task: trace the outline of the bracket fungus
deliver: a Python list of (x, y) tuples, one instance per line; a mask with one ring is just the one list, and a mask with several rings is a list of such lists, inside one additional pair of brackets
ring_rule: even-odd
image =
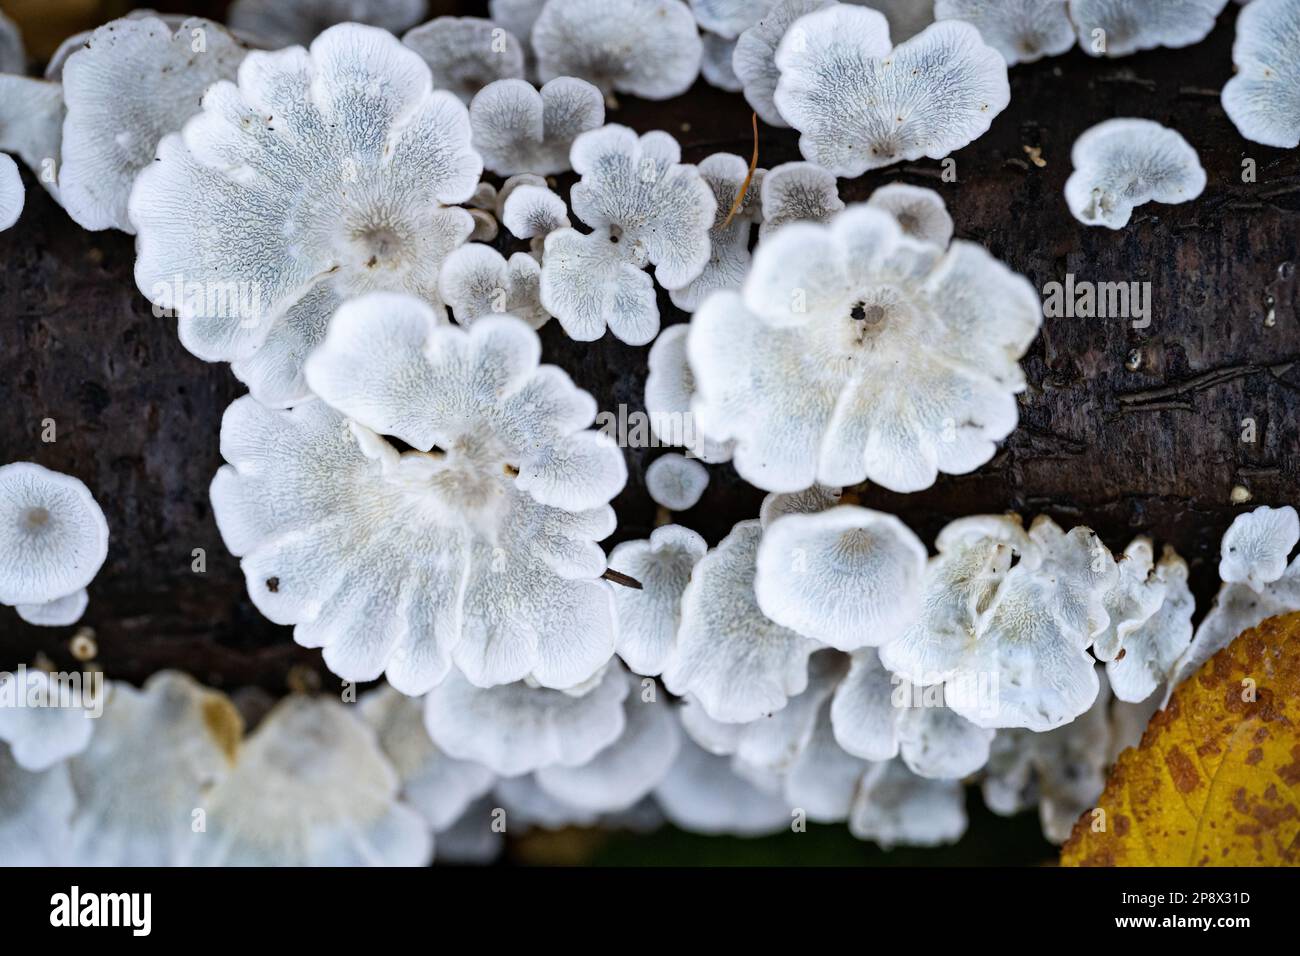
[(618, 92), (653, 100), (665, 100), (685, 92), (698, 77), (703, 48), (691, 10), (680, 0), (548, 0), (532, 27), (532, 43), (537, 59), (540, 78), (545, 82), (561, 76), (577, 76), (597, 86), (609, 101)]
[(1066, 182), (1065, 197), (1072, 214), (1085, 225), (1103, 225), (1112, 229), (1122, 229), (1128, 224), (1134, 208), (1151, 201), (1174, 205), (1194, 199), (1204, 190), (1207, 178), (1194, 148), (1178, 133), (1150, 120), (1122, 118), (1105, 121), (1084, 132), (1074, 144), (1071, 155), (1074, 171)]
[(86, 606), (84, 591), (103, 565), (107, 555), (109, 530), (102, 510), (82, 481), (32, 463), (21, 462), (0, 466), (0, 604), (15, 606), (21, 617), (36, 625), (59, 626), (75, 623)]
[(1011, 100), (1006, 64), (1001, 55), (984, 43), (974, 26), (955, 20), (939, 21), (896, 47), (891, 45), (887, 21), (880, 13), (866, 8), (837, 4), (803, 16), (789, 28), (776, 51), (775, 63), (780, 75), (773, 101), (782, 118), (801, 133), (799, 144), (802, 156), (840, 176), (857, 176), (868, 170), (925, 157), (940, 159), (980, 137)]
[[(231, 464), (217, 472), (211, 493), (218, 526), (231, 552), (240, 555), (252, 600), (274, 622), (295, 625), (295, 639), (307, 646), (323, 646), (326, 664), (347, 680), (371, 680), (386, 672), (391, 684), (406, 693), (423, 693), (443, 679), (453, 664), (484, 687), (532, 677), (547, 687), (571, 687), (593, 676), (613, 655), (615, 626), (603, 552), (596, 543), (614, 530), (614, 515), (607, 502), (624, 484), (627, 467), (612, 440), (588, 428), (595, 416), (595, 403), (555, 367), (540, 365), (537, 335), (514, 316), (484, 316), (467, 329), (437, 323), (429, 307), (410, 297), (376, 293), (347, 303), (333, 319), (326, 341), (308, 364), (308, 379), (324, 399), (276, 412), (244, 397), (228, 408), (222, 427), (222, 453)], [(382, 435), (393, 435), (412, 450), (401, 452)]]
[(269, 48), (279, 48), (297, 44), (307, 44), (326, 29), (340, 23), (351, 22), (370, 25), (397, 33), (423, 20), (427, 10), (427, 0), (233, 0), (227, 17), (232, 28), (250, 35)]
[(627, 127), (614, 124), (581, 134), (574, 142), (571, 153), (573, 169), (583, 178), (571, 188), (570, 199), (575, 216), (596, 231), (585, 235), (573, 229), (558, 229), (546, 238), (541, 281), (541, 303), (556, 317), (570, 337), (584, 342), (601, 338), (607, 327), (618, 339), (634, 346), (650, 343), (659, 331), (659, 314), (652, 281), (643, 269), (652, 264), (656, 281), (667, 290), (681, 289), (701, 274), (710, 258), (710, 233), (718, 204), (697, 167), (680, 163), (680, 148), (672, 135), (656, 130), (639, 136)]
[(587, 81), (561, 75), (549, 81), (538, 90), (521, 79), (503, 79), (490, 83), (477, 92), (469, 106), (474, 148), (481, 154), (486, 168), (503, 176), (525, 173), (547, 175), (568, 171), (572, 143), (580, 134), (602, 127), (605, 115), (604, 100), (600, 90)]
[(430, 68), (435, 88), (451, 91), (468, 105), (475, 96), (488, 85), (496, 81), (508, 79), (523, 80), (525, 65), (523, 48), (519, 40), (507, 30), (484, 18), (444, 16), (435, 18), (408, 31), (402, 36), (402, 42), (421, 56)]
[(1254, 0), (1238, 16), (1233, 51), (1235, 74), (1224, 86), (1221, 97), (1223, 108), (1242, 136), (1251, 141), (1282, 148), (1294, 148), (1300, 145), (1300, 3), (1295, 0)]
[[(426, 63), (387, 31), (345, 23), (321, 33), (309, 48), (250, 53), (239, 68), (239, 85), (218, 81), (204, 94), (202, 111), (160, 142), (156, 161), (139, 173), (128, 208), (138, 233), (135, 278), (141, 293), (178, 316), (182, 345), (206, 361), (228, 361), (260, 402), (283, 407), (310, 397), (301, 373), (302, 361), (323, 336), (327, 320), (343, 298), (378, 289), (410, 292), (438, 305), (437, 274), (444, 257), (469, 237), (474, 224), (467, 210), (447, 207), (470, 199), (479, 183), (482, 163), (471, 147), (467, 110), (451, 93), (434, 90)], [(175, 216), (177, 204), (184, 204), (188, 215)]]
[(1070, 0), (935, 0), (934, 9), (936, 20), (958, 19), (975, 26), (987, 43), (1001, 53), (1009, 66), (1037, 61), (1045, 56), (1055, 56), (1069, 51), (1075, 44), (1077, 36), (1074, 23), (1070, 18)]
[(715, 292), (692, 318), (687, 350), (697, 389), (691, 406), (701, 433), (716, 441), (735, 440), (734, 464), (743, 479), (771, 491), (798, 491), (811, 485), (850, 486), (868, 479), (898, 492), (930, 487), (939, 472), (965, 474), (986, 462), (1017, 423), (1016, 394), (1026, 386), (1018, 361), (1037, 333), (1042, 317), (1038, 296), (1029, 283), (972, 242), (954, 241), (948, 249), (907, 237), (891, 214), (868, 206), (852, 206), (825, 225), (791, 222), (760, 242), (741, 292)]
[(117, 19), (95, 30), (82, 47), (71, 54), (62, 67), (62, 83), (66, 114), (63, 125), (59, 179), (61, 203), (76, 223), (89, 230), (117, 229), (135, 233), (127, 205), (137, 173), (152, 163), (160, 138), (179, 129), (198, 111), (205, 92), (216, 81), (233, 79), (247, 48), (218, 24), (199, 18), (188, 18), (175, 27), (155, 17)]
[(1154, 569), (1154, 576), (1160, 587), (1161, 601), (1155, 611), (1132, 627), (1122, 638), (1122, 654), (1106, 662), (1106, 671), (1111, 689), (1119, 701), (1137, 704), (1150, 699), (1161, 685), (1170, 682), (1178, 659), (1188, 647), (1193, 636), (1192, 617), (1196, 604), (1188, 586), (1188, 565), (1171, 549), (1167, 548)]

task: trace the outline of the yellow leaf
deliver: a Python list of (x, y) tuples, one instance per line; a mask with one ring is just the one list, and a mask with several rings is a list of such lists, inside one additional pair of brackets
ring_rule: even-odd
[(1176, 690), (1167, 708), (1153, 717), (1139, 747), (1124, 751), (1112, 772), (1097, 808), (1082, 815), (1060, 857), (1064, 866), (1267, 866), (1300, 864), (1300, 612), (1273, 618), (1243, 633)]

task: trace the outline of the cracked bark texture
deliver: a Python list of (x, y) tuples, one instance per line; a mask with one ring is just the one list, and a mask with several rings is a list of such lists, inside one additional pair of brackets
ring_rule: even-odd
[[(1300, 155), (1245, 142), (1222, 112), (1217, 93), (1232, 75), (1233, 7), (1206, 41), (1190, 49), (1151, 51), (1111, 62), (1077, 52), (1011, 70), (1012, 102), (986, 135), (955, 154), (957, 181), (943, 182), (938, 161), (895, 167), (839, 184), (846, 202), (865, 199), (880, 184), (900, 179), (937, 189), (950, 207), (959, 237), (979, 242), (1040, 288), (1071, 273), (1080, 281), (1151, 282), (1152, 324), (1136, 331), (1126, 319), (1048, 318), (1024, 361), (1030, 388), (1020, 397), (1020, 425), (989, 464), (970, 476), (943, 476), (930, 490), (906, 496), (862, 488), (862, 503), (896, 513), (928, 541), (956, 516), (987, 512), (1048, 513), (1065, 525), (1088, 523), (1117, 553), (1138, 533), (1175, 546), (1191, 565), (1200, 619), (1217, 587), (1218, 539), (1236, 514), (1258, 504), (1300, 503), (1300, 344), (1294, 272), (1300, 228)], [(217, 466), (220, 414), (244, 390), (225, 365), (206, 365), (180, 347), (172, 320), (155, 318), (132, 280), (133, 240), (116, 232), (92, 234), (76, 227), (25, 171), (28, 205), (17, 225), (0, 236), (0, 459), (35, 461), (85, 480), (106, 512), (112, 535), (107, 563), (92, 585), (84, 624), (94, 627), (107, 676), (138, 682), (162, 667), (178, 667), (217, 687), (283, 689), (295, 665), (304, 665), (330, 681), (317, 652), (296, 647), (289, 629), (266, 622), (248, 600), (237, 561), (224, 550), (206, 494)], [(1089, 126), (1117, 115), (1150, 118), (1182, 132), (1199, 152), (1210, 182), (1199, 200), (1178, 206), (1145, 205), (1120, 232), (1082, 226), (1070, 216), (1062, 195), (1072, 142)], [(672, 132), (690, 163), (722, 150), (750, 157), (750, 111), (742, 98), (699, 83), (687, 95), (661, 104), (627, 99), (607, 121)], [(641, 411), (647, 349), (604, 340), (574, 343), (552, 321), (543, 332), (544, 360), (562, 366), (608, 410)], [(720, 465), (699, 505), (678, 519), (716, 543), (736, 521), (756, 516), (763, 494)], [(72, 628), (34, 629), (1, 608), (0, 669), (43, 653), (64, 664)], [(606, 545), (649, 534), (655, 515), (642, 481), (646, 465), (667, 449), (628, 449), (629, 484), (615, 502), (621, 525)], [(760, 126), (760, 166), (800, 159), (796, 133)], [(688, 319), (660, 294), (665, 325)], [(57, 442), (41, 442), (44, 419), (56, 421)], [(1244, 506), (1229, 502), (1236, 484), (1254, 495)], [(192, 571), (195, 548), (205, 551), (206, 571)], [(1247, 418), (1255, 421), (1255, 443), (1241, 441)], [(1247, 159), (1256, 166), (1256, 182), (1242, 181)], [(211, 4), (189, 5), (196, 12), (220, 14)], [(499, 248), (519, 248), (503, 231)]]

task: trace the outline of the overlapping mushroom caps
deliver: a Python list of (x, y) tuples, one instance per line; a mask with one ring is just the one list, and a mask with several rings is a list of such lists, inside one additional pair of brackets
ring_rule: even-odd
[(62, 680), (39, 668), (20, 667), (16, 673), (0, 673), (0, 741), (8, 744), (14, 760), (21, 768), (36, 772), (43, 771), (84, 750), (89, 742), (99, 708), (94, 698), (95, 685), (88, 677), (83, 685), (80, 674), (75, 681)]
[(540, 328), (551, 317), (540, 303), (539, 290), (541, 267), (534, 257), (524, 252), (513, 253), (508, 260), (493, 247), (480, 243), (469, 243), (454, 250), (443, 263), (438, 284), (441, 297), (461, 325), (468, 325), (481, 316), (496, 314), (509, 314), (522, 319), (533, 328)]
[(1177, 132), (1150, 120), (1122, 118), (1105, 121), (1085, 131), (1073, 145), (1071, 156), (1074, 169), (1065, 186), (1065, 196), (1071, 212), (1082, 223), (1120, 229), (1127, 225), (1135, 207), (1151, 201), (1174, 205), (1194, 199), (1204, 190), (1207, 178), (1194, 148)]
[(955, 240), (949, 248), (907, 237), (893, 216), (870, 206), (851, 206), (826, 225), (791, 222), (761, 241), (741, 292), (718, 292), (705, 301), (693, 319), (687, 347), (697, 390), (691, 407), (702, 434), (716, 441), (735, 440), (735, 467), (748, 482), (772, 491), (797, 491), (815, 483), (847, 487), (869, 479), (895, 491), (916, 491), (931, 485), (939, 472), (966, 473), (985, 463), (1018, 420), (1015, 394), (1026, 386), (1017, 361), (1037, 333), (1042, 318), (1038, 296), (1030, 284), (973, 243)]
[(1069, 0), (935, 0), (934, 11), (937, 20), (957, 19), (970, 23), (978, 29), (986, 42), (1000, 52), (1009, 65), (1035, 61), (1045, 56), (1054, 56), (1067, 52), (1076, 43), (1076, 30), (1069, 11)]
[(698, 77), (703, 47), (690, 9), (680, 0), (548, 0), (532, 27), (532, 44), (537, 57), (540, 78), (545, 82), (561, 76), (581, 77), (598, 87), (607, 98), (621, 92), (651, 100), (668, 99), (685, 92)]
[(710, 234), (718, 204), (697, 167), (680, 163), (680, 147), (670, 134), (656, 130), (640, 136), (627, 127), (613, 124), (577, 136), (570, 153), (573, 168), (583, 179), (572, 187), (570, 198), (574, 214), (595, 231), (585, 235), (574, 229), (558, 229), (546, 238), (541, 281), (541, 302), (574, 340), (589, 341), (600, 338), (608, 327), (618, 339), (634, 346), (651, 342), (660, 329), (653, 281), (643, 270), (653, 264), (655, 278), (664, 289), (679, 290), (700, 276), (710, 258)]
[(86, 609), (86, 588), (102, 566), (107, 556), (108, 527), (102, 510), (82, 481), (32, 463), (20, 462), (0, 467), (0, 604), (15, 606), (20, 616), (34, 624), (57, 626), (73, 624)]
[(574, 140), (582, 133), (602, 127), (605, 113), (603, 97), (599, 89), (583, 79), (561, 76), (549, 81), (538, 90), (521, 79), (503, 79), (490, 83), (476, 93), (469, 106), (474, 148), (482, 155), (485, 168), (504, 176), (527, 172), (546, 175), (569, 170), (569, 155)]
[(451, 91), (467, 104), (485, 87), (492, 82), (507, 79), (522, 79), (524, 72), (524, 53), (519, 39), (503, 28), (484, 18), (443, 16), (411, 29), (403, 35), (402, 42), (421, 55), (430, 68), (436, 88)]
[(676, 307), (688, 312), (694, 311), (708, 294), (716, 290), (739, 288), (749, 268), (751, 259), (749, 247), (753, 226), (762, 216), (761, 193), (765, 170), (757, 169), (751, 174), (746, 161), (737, 155), (726, 153), (715, 153), (698, 164), (698, 169), (714, 196), (716, 207), (714, 222), (709, 232), (709, 257), (699, 275), (686, 285), (669, 293)]
[(728, 461), (732, 453), (732, 443), (712, 441), (699, 432), (691, 410), (695, 389), (695, 379), (687, 358), (687, 341), (690, 325), (680, 324), (664, 330), (655, 340), (647, 358), (648, 372), (645, 386), (644, 399), (651, 431), (657, 440), (666, 444), (685, 447), (696, 457), (705, 462), (716, 463)]
[(206, 361), (228, 361), (259, 401), (285, 407), (310, 395), (300, 371), (306, 355), (323, 337), (327, 320), (343, 297), (377, 289), (404, 290), (440, 305), (436, 281), (443, 258), (469, 237), (474, 222), (466, 210), (447, 206), (470, 198), (478, 184), (482, 163), (471, 147), (467, 110), (451, 93), (434, 90), (426, 63), (387, 31), (345, 23), (320, 34), (310, 48), (250, 53), (239, 68), (239, 86), (222, 81), (207, 89), (201, 112), (159, 144), (157, 159), (138, 176), (128, 209), (138, 233), (135, 282), (156, 305), (176, 311), (182, 344)]
[(1010, 100), (1006, 63), (998, 52), (985, 44), (976, 28), (957, 20), (940, 21), (895, 48), (891, 43), (887, 21), (879, 12), (865, 8), (837, 4), (801, 17), (787, 30), (774, 56), (780, 75), (773, 101), (782, 118), (801, 133), (800, 150), (804, 158), (846, 178), (907, 159), (943, 158), (982, 135)]
[(427, 8), (427, 0), (233, 0), (227, 19), (233, 28), (247, 33), (268, 47), (276, 48), (297, 44), (307, 44), (328, 27), (347, 22), (372, 25), (396, 32), (412, 26), (424, 18)]
[(66, 866), (71, 864), (71, 819), (74, 809), (75, 798), (70, 784), (67, 764), (59, 763), (39, 773), (28, 770), (16, 762), (8, 746), (0, 741), (0, 867)]
[[(553, 366), (540, 366), (537, 334), (513, 316), (483, 316), (467, 330), (438, 323), (432, 309), (412, 297), (377, 292), (349, 302), (333, 317), (328, 337), (306, 366), (311, 387), (324, 398), (281, 413), (240, 398), (226, 411), (221, 448), (228, 462), (211, 485), (214, 513), (228, 548), (241, 557), (252, 600), (272, 621), (296, 625), (295, 638), (305, 646), (323, 646), (326, 664), (347, 680), (371, 680), (383, 673), (403, 693), (423, 693), (443, 679), (454, 664), (473, 682), (485, 687), (531, 677), (546, 687), (570, 687), (591, 677), (613, 655), (615, 626), (608, 585), (595, 579), (605, 570), (605, 555), (596, 543), (615, 528), (608, 502), (627, 478), (623, 457), (608, 436), (588, 430), (596, 414), (593, 400)], [(412, 450), (400, 452), (384, 435), (399, 439)]]
[(1224, 86), (1221, 99), (1224, 109), (1242, 136), (1252, 141), (1283, 148), (1294, 148), (1300, 144), (1300, 3), (1295, 0), (1255, 0), (1238, 16), (1233, 51), (1235, 74)]
[(616, 651), (631, 670), (638, 674), (654, 676), (660, 674), (675, 650), (681, 615), (681, 599), (696, 564), (708, 550), (704, 539), (693, 530), (670, 524), (655, 529), (647, 540), (625, 541), (615, 546), (609, 557), (610, 567), (637, 580), (641, 588), (617, 588), (613, 594), (619, 622)]
[(114, 228), (130, 233), (135, 231), (128, 215), (128, 202), (136, 175), (152, 162), (161, 137), (180, 129), (197, 112), (204, 93), (215, 81), (233, 79), (247, 49), (219, 24), (193, 17), (173, 26), (154, 16), (114, 20), (92, 32), (82, 47), (69, 55), (61, 70), (66, 115), (63, 125), (60, 179), (60, 202), (78, 225), (91, 230)]
[(1227, 0), (1070, 0), (1070, 14), (1076, 26), (1082, 48), (1091, 55), (1117, 57), (1156, 47), (1185, 47), (1199, 42), (1206, 37), (1213, 27), (1217, 17), (1227, 4)]

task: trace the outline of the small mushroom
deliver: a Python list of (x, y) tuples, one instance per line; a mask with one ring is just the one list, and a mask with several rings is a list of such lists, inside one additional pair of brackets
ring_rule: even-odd
[(530, 239), (530, 254), (539, 261), (543, 256), (546, 237), (557, 230), (568, 228), (571, 224), (567, 214), (568, 210), (564, 201), (547, 187), (523, 183), (512, 190), (503, 202), (502, 222), (515, 238)]
[(708, 549), (705, 540), (693, 531), (670, 523), (655, 529), (648, 540), (626, 541), (616, 545), (609, 557), (609, 564), (642, 583), (640, 589), (618, 587), (612, 591), (619, 624), (616, 648), (618, 654), (634, 673), (651, 676), (659, 675), (675, 649), (681, 614), (681, 598), (695, 565)]
[(826, 223), (845, 206), (839, 196), (835, 176), (821, 167), (808, 162), (790, 162), (778, 166), (767, 172), (761, 184), (762, 223), (760, 227), (760, 238), (765, 239), (769, 233), (785, 223), (799, 221)]
[(327, 28), (349, 21), (379, 27), (392, 32), (399, 32), (421, 21), (427, 13), (427, 0), (234, 0), (227, 16), (232, 28), (256, 38), (264, 47), (276, 49), (297, 44), (306, 45)]
[(1225, 111), (1243, 137), (1251, 141), (1282, 148), (1294, 148), (1300, 145), (1300, 121), (1297, 110), (1300, 105), (1300, 3), (1295, 0), (1254, 0), (1237, 18), (1233, 57), (1235, 73), (1224, 86), (1221, 99)]
[(1191, 619), (1195, 609), (1195, 602), (1188, 585), (1188, 566), (1171, 548), (1166, 548), (1154, 571), (1156, 581), (1160, 586), (1162, 599), (1155, 611), (1126, 633), (1123, 639), (1123, 654), (1106, 663), (1106, 672), (1112, 690), (1119, 701), (1137, 704), (1150, 699), (1160, 686), (1170, 680), (1179, 657), (1188, 648), (1193, 636)]
[(1219, 577), (1226, 583), (1245, 583), (1254, 590), (1261, 591), (1268, 585), (1278, 580), (1286, 570), (1289, 556), (1300, 539), (1300, 518), (1292, 506), (1276, 508), (1262, 506), (1236, 517), (1222, 538)]
[(413, 28), (403, 35), (402, 42), (421, 56), (430, 68), (434, 87), (452, 92), (468, 106), (474, 97), (491, 83), (506, 79), (523, 79), (525, 67), (524, 51), (518, 38), (489, 19), (474, 17), (458, 17), (442, 16)]
[(987, 43), (1001, 53), (1009, 66), (1037, 61), (1043, 57), (1060, 55), (1070, 50), (1075, 44), (1077, 36), (1070, 14), (1070, 0), (935, 0), (934, 11), (936, 20), (958, 19), (974, 25)]
[(14, 761), (25, 770), (36, 772), (44, 771), (85, 750), (94, 729), (96, 713), (84, 685), (67, 687), (56, 678), (39, 668), (20, 667), (17, 672), (0, 675), (0, 740), (8, 744)]
[(20, 217), (25, 201), (25, 188), (16, 164), (7, 154), (0, 153), (0, 231), (10, 228)]
[(883, 209), (895, 217), (906, 236), (946, 248), (952, 239), (954, 224), (940, 195), (932, 190), (903, 183), (892, 183), (876, 189), (867, 200), (867, 205)]
[(1198, 43), (1208, 35), (1228, 0), (1070, 0), (1070, 11), (1083, 49), (1088, 55), (1118, 57), (1157, 47), (1179, 48)]
[(687, 448), (702, 461), (712, 464), (724, 462), (730, 459), (732, 451), (731, 444), (714, 442), (699, 434), (695, 427), (691, 407), (695, 389), (694, 375), (687, 360), (686, 346), (690, 325), (678, 324), (662, 331), (650, 349), (644, 399), (652, 433), (662, 443)]
[(452, 252), (444, 262), (439, 278), (439, 291), (443, 300), (451, 309), (459, 324), (468, 325), (479, 317), (495, 314), (509, 314), (521, 318), (533, 329), (541, 328), (550, 318), (538, 299), (541, 267), (531, 255), (523, 252), (515, 253), (507, 260), (493, 247), (479, 243), (468, 243)]
[(733, 60), (736, 41), (705, 31), (702, 35), (702, 49), (701, 74), (707, 83), (717, 88), (730, 92), (742, 92), (743, 84), (734, 71)]
[(573, 141), (582, 133), (599, 128), (604, 123), (605, 109), (602, 93), (588, 81), (561, 75), (549, 81), (538, 90), (521, 79), (501, 79), (488, 84), (478, 91), (469, 105), (474, 148), (482, 155), (486, 168), (504, 176), (526, 173), (548, 175), (567, 171)]
[(645, 480), (648, 493), (655, 503), (671, 512), (680, 512), (689, 510), (697, 504), (708, 484), (709, 478), (707, 469), (698, 462), (676, 453), (668, 453), (658, 458), (646, 469)]
[(967, 825), (964, 789), (960, 781), (927, 779), (914, 774), (898, 759), (870, 765), (860, 782), (848, 820), (850, 832), (859, 839), (874, 841), (886, 849), (896, 846), (933, 846), (956, 842), (965, 832)]

